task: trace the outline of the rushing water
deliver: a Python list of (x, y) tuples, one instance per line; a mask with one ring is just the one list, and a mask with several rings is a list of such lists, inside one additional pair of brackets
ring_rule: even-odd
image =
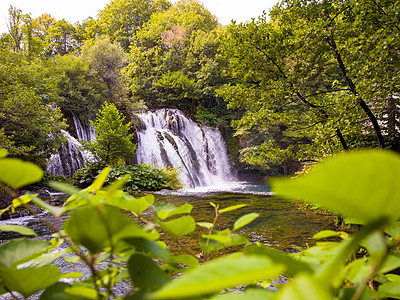
[(53, 154), (50, 158), (47, 164), (47, 170), (53, 175), (63, 175), (71, 179), (74, 173), (85, 166), (86, 161), (93, 159), (91, 155), (87, 150), (81, 150), (82, 145), (81, 145), (80, 141), (85, 141), (87, 142), (96, 138), (96, 134), (92, 124), (84, 125), (76, 115), (72, 113), (73, 121), (73, 125), (77, 138), (73, 137), (70, 133), (64, 130), (60, 130), (66, 139), (66, 143), (61, 146), (57, 154)]
[(153, 112), (142, 113), (137, 116), (144, 122), (145, 128), (138, 132), (138, 137), (137, 158), (139, 164), (143, 163), (165, 167), (173, 167), (179, 170), (180, 174), (180, 179), (187, 188), (191, 188), (216, 185), (220, 186), (228, 184), (236, 179), (235, 175), (228, 156), (224, 140), (218, 130), (207, 126), (202, 126), (186, 117), (181, 111), (174, 109), (160, 109)]

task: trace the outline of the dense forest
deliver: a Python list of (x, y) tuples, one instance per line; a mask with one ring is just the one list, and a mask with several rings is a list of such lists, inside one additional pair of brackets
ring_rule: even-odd
[[(113, 104), (124, 117), (124, 122), (138, 126), (135, 113), (143, 110), (168, 107), (179, 109), (199, 122), (220, 129), (226, 140), (231, 154), (238, 167), (258, 169), (266, 174), (287, 173), (295, 171), (301, 164), (314, 161), (348, 149), (371, 147), (399, 149), (400, 45), (400, 4), (393, 0), (343, 0), (313, 1), (283, 0), (270, 11), (246, 23), (221, 26), (215, 16), (196, 0), (181, 0), (174, 4), (166, 0), (120, 0), (110, 2), (97, 16), (75, 24), (55, 19), (48, 13), (33, 19), (29, 12), (23, 12), (16, 7), (9, 7), (8, 32), (0, 37), (0, 92), (0, 146), (8, 150), (10, 156), (32, 161), (44, 167), (51, 154), (56, 152), (65, 139), (59, 131), (68, 127), (70, 112), (75, 113), (83, 122), (96, 121), (96, 116), (106, 103)], [(127, 151), (125, 155), (127, 162), (134, 153)]]

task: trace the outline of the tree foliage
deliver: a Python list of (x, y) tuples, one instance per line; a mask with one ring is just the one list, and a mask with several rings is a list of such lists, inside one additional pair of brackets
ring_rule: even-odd
[(127, 56), (119, 46), (111, 43), (108, 37), (103, 37), (93, 40), (89, 40), (82, 46), (82, 59), (90, 64), (89, 65), (91, 74), (98, 80), (106, 85), (108, 90), (108, 95), (109, 101), (117, 102), (123, 100), (126, 93), (123, 78), (121, 75), (121, 70), (127, 63)]
[(2, 50), (0, 60), (0, 136), (1, 146), (9, 151), (11, 156), (23, 158), (37, 163), (43, 166), (46, 159), (61, 145), (63, 138), (59, 131), (66, 127), (59, 109), (53, 107), (55, 97), (54, 78), (47, 76), (47, 72), (42, 62), (38, 60), (29, 62), (22, 55), (12, 52)]
[[(238, 133), (250, 147), (244, 150), (243, 160), (252, 164), (266, 166), (285, 160), (311, 160), (353, 147), (366, 146), (374, 135), (379, 147), (385, 147), (388, 131), (383, 119), (379, 119), (387, 109), (387, 101), (398, 93), (398, 57), (399, 53), (398, 30), (394, 24), (399, 7), (396, 1), (385, 1), (380, 5), (372, 1), (307, 1), (287, 0), (278, 4), (270, 14), (271, 21), (264, 15), (246, 24), (233, 24), (228, 27), (223, 46), (224, 55), (230, 60), (229, 71), (239, 82), (222, 87), (218, 92), (228, 102), (229, 107), (244, 110), (242, 119), (234, 123)], [(257, 133), (259, 141), (253, 140), (253, 133)], [(395, 131), (392, 124), (392, 135), (396, 135)], [(277, 146), (280, 150), (274, 151)]]
[(125, 162), (130, 162), (134, 156), (136, 146), (132, 142), (135, 134), (129, 134), (130, 128), (130, 123), (124, 124), (125, 117), (121, 115), (115, 105), (111, 103), (104, 103), (101, 110), (97, 115), (97, 119), (91, 122), (96, 131), (96, 139), (88, 142), (83, 142), (83, 147), (91, 152), (99, 162), (102, 162), (111, 165), (125, 164)]
[(95, 119), (96, 114), (100, 109), (102, 105), (108, 98), (108, 89), (106, 84), (99, 81), (90, 67), (90, 62), (81, 56), (69, 55), (59, 56), (59, 55), (49, 62), (49, 73), (56, 79), (57, 85), (57, 104), (60, 109), (65, 112), (68, 111), (72, 112), (82, 120), (91, 120)]
[(117, 43), (126, 51), (128, 51), (136, 32), (147, 23), (153, 13), (165, 10), (171, 5), (169, 1), (165, 0), (112, 0), (99, 14), (99, 26), (104, 33), (110, 37), (111, 41)]

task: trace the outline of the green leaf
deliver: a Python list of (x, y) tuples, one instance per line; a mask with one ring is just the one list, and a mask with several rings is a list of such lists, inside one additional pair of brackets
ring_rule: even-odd
[(184, 216), (165, 222), (159, 222), (160, 227), (164, 230), (169, 234), (177, 238), (179, 238), (194, 231), (195, 229), (196, 223), (193, 217), (189, 216)]
[(220, 208), (219, 213), (223, 213), (228, 212), (239, 209), (243, 207), (247, 206), (247, 204), (238, 204), (240, 205), (235, 205), (227, 207), (228, 208), (221, 209)]
[(329, 292), (322, 287), (320, 282), (315, 278), (309, 275), (303, 274), (288, 283), (274, 299), (278, 299), (278, 300), (282, 299), (310, 300), (333, 299)]
[(5, 268), (9, 268), (25, 262), (30, 260), (36, 257), (49, 250), (51, 243), (41, 240), (37, 240), (25, 238), (21, 238), (8, 241), (0, 245), (0, 266), (3, 266)]
[(390, 272), (398, 268), (400, 268), (400, 255), (392, 252), (393, 253), (389, 253), (380, 269), (379, 270), (380, 273), (385, 273)]
[(365, 223), (384, 217), (396, 220), (400, 217), (400, 179), (400, 173), (396, 171), (400, 169), (400, 156), (392, 152), (380, 150), (367, 150), (363, 151), (348, 152), (335, 157), (317, 165), (311, 173), (296, 179), (275, 179), (272, 183), (273, 191), (280, 195), (292, 198), (299, 198), (337, 212), (351, 218), (357, 219)]
[(398, 221), (390, 224), (385, 230), (385, 232), (389, 234), (391, 236), (395, 238), (399, 238), (400, 236), (400, 222)]
[(0, 182), (2, 182), (14, 189), (18, 189), (22, 187), (36, 182), (40, 180), (44, 174), (42, 169), (36, 165), (30, 162), (26, 162), (19, 159), (13, 158), (5, 158), (0, 160)]
[(7, 157), (8, 154), (8, 150), (4, 148), (0, 148), (0, 159), (3, 158)]
[(99, 205), (95, 207), (91, 206), (84, 206), (72, 211), (70, 216), (64, 224), (64, 229), (70, 238), (74, 241), (86, 247), (92, 253), (96, 253), (101, 251), (107, 247), (114, 246), (122, 239), (139, 237), (140, 238), (146, 238), (152, 240), (158, 238), (158, 234), (151, 233), (141, 228), (129, 218), (120, 210), (110, 206), (105, 206)]
[(53, 206), (48, 204), (44, 201), (39, 198), (32, 195), (30, 195), (31, 197), (31, 201), (39, 207), (45, 210), (49, 213), (54, 216), (61, 216), (64, 212), (64, 210), (66, 209), (55, 206)]
[(235, 221), (234, 225), (233, 230), (234, 231), (244, 226), (245, 226), (250, 223), (258, 217), (260, 215), (257, 213), (251, 213), (244, 215), (239, 218), (239, 219)]
[(249, 254), (263, 255), (268, 257), (276, 263), (283, 264), (286, 266), (285, 274), (292, 276), (294, 276), (300, 273), (312, 273), (313, 271), (309, 264), (296, 259), (292, 257), (287, 253), (283, 253), (273, 249), (263, 246), (250, 245), (246, 247), (243, 251), (244, 253)]
[(132, 238), (128, 239), (124, 239), (125, 242), (137, 248), (138, 249), (151, 253), (155, 256), (159, 257), (168, 262), (171, 261), (172, 257), (170, 253), (155, 242), (147, 240), (148, 239), (138, 238)]
[(378, 290), (380, 294), (380, 296), (384, 296), (381, 298), (391, 298), (400, 299), (400, 283), (399, 281), (395, 281), (393, 282), (385, 283), (380, 286)]
[(95, 192), (101, 189), (109, 174), (111, 169), (111, 166), (107, 166), (109, 167), (104, 168), (94, 181), (87, 189), (93, 192)]
[[(96, 291), (92, 289), (88, 289), (90, 290), (89, 294), (85, 291), (80, 295), (79, 291), (83, 287), (73, 287), (69, 284), (61, 282), (57, 282), (45, 290), (40, 297), (40, 300), (55, 300), (53, 299), (62, 300), (77, 300), (96, 299), (97, 295)], [(70, 293), (66, 293), (66, 289), (70, 291)], [(71, 292), (71, 290), (74, 291), (75, 292)]]
[(227, 243), (231, 241), (231, 237), (227, 235), (217, 234), (208, 234), (206, 235), (202, 235), (202, 238), (206, 239), (210, 239), (218, 242), (222, 244), (223, 244)]
[(74, 297), (73, 299), (98, 299), (98, 292), (94, 289), (90, 287), (78, 286), (74, 286), (70, 287), (65, 287), (64, 292), (65, 290), (65, 293)]
[(147, 208), (154, 204), (154, 196), (152, 195), (147, 195), (143, 197), (137, 198), (135, 198), (126, 193), (122, 193), (119, 197), (116, 196), (111, 198), (106, 201), (106, 204), (122, 208), (133, 212), (137, 214), (138, 215), (142, 214)]
[(233, 288), (240, 284), (252, 283), (258, 280), (263, 280), (273, 278), (277, 276), (284, 271), (284, 266), (274, 263), (266, 257), (258, 256), (248, 256), (243, 255), (238, 257), (232, 256), (219, 259), (205, 263), (201, 268), (189, 271), (186, 275), (179, 278), (167, 284), (157, 292), (152, 295), (155, 299), (184, 298), (192, 298), (219, 292), (224, 289), (229, 288)]
[(365, 279), (366, 278), (372, 274), (372, 269), (373, 267), (371, 262), (366, 261), (365, 257), (360, 259), (357, 259), (352, 261), (345, 267), (346, 271), (346, 277), (345, 277), (348, 282), (355, 284), (361, 284)]
[(61, 278), (61, 274), (57, 266), (52, 265), (48, 265), (43, 267), (35, 268), (10, 269), (6, 269), (0, 268), (1, 284), (7, 287), (11, 291), (15, 291), (21, 294), (25, 297), (28, 297), (35, 293), (48, 287), (54, 284)]
[(265, 300), (272, 299), (276, 294), (276, 292), (271, 290), (260, 288), (249, 288), (242, 292), (235, 292), (227, 293), (211, 298), (211, 300), (249, 300), (247, 299), (256, 300)]
[(241, 245), (249, 243), (249, 241), (246, 237), (236, 234), (232, 233), (229, 229), (225, 229), (225, 230), (217, 232), (213, 232), (213, 234), (207, 235), (203, 235), (199, 242), (201, 250), (205, 252), (210, 252), (229, 247)]
[(196, 222), (197, 225), (201, 227), (209, 229), (213, 227), (213, 224), (209, 222)]
[(81, 190), (77, 188), (62, 182), (54, 181), (49, 181), (47, 184), (51, 187), (58, 191), (62, 192), (69, 195), (73, 195), (78, 194)]
[(129, 174), (127, 174), (118, 180), (115, 180), (111, 185), (107, 187), (107, 194), (112, 195), (116, 192), (120, 190), (130, 178), (132, 176)]
[(348, 234), (347, 233), (342, 231), (338, 232), (330, 230), (326, 230), (319, 232), (313, 236), (313, 239), (317, 240), (320, 239), (324, 239), (334, 237), (348, 238)]
[(18, 225), (0, 225), (0, 231), (12, 232), (16, 232), (21, 234), (24, 235), (30, 235), (37, 236), (37, 235), (34, 230), (31, 229), (24, 226)]
[(156, 262), (149, 258), (143, 255), (139, 254), (135, 254), (131, 256), (128, 262), (128, 268), (132, 281), (134, 285), (141, 289), (146, 290), (152, 291), (158, 289), (170, 281), (170, 280), (166, 273), (158, 266)]
[(319, 267), (317, 271), (317, 275), (319, 279), (322, 283), (329, 283), (335, 286), (340, 284), (344, 276), (343, 269), (345, 264), (350, 256), (358, 249), (361, 242), (363, 240), (373, 232), (382, 227), (387, 223), (387, 219), (383, 218), (383, 219), (375, 221), (366, 225), (359, 230), (353, 237), (343, 240), (335, 250), (334, 255), (325, 262)]
[(180, 255), (172, 256), (171, 263), (176, 263), (185, 265), (191, 269), (195, 269), (199, 267), (199, 263), (197, 259), (193, 256), (188, 254), (182, 254), (184, 255)]
[(165, 210), (168, 211), (172, 211), (176, 209), (178, 207), (170, 203), (164, 202), (158, 202), (154, 205), (154, 209), (157, 213), (158, 212)]
[(15, 199), (13, 199), (12, 203), (12, 207), (15, 208), (30, 202), (32, 199), (31, 195), (27, 194), (22, 196), (21, 196)]
[(172, 208), (172, 205), (168, 204), (166, 205), (164, 209), (160, 210), (160, 206), (158, 204), (157, 207), (157, 216), (162, 220), (166, 219), (174, 215), (190, 213), (193, 207), (191, 204), (186, 203), (179, 207)]

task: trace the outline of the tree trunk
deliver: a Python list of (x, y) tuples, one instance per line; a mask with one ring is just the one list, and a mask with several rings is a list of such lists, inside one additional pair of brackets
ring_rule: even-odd
[(335, 41), (332, 36), (328, 39), (328, 43), (332, 49), (333, 52), (339, 67), (345, 79), (347, 84), (354, 96), (356, 96), (359, 103), (361, 107), (366, 114), (373, 126), (379, 147), (384, 149), (385, 144), (379, 124), (375, 116), (372, 112), (367, 104), (363, 99), (358, 93), (356, 89), (355, 85), (352, 80), (348, 77), (346, 68), (339, 52)]

